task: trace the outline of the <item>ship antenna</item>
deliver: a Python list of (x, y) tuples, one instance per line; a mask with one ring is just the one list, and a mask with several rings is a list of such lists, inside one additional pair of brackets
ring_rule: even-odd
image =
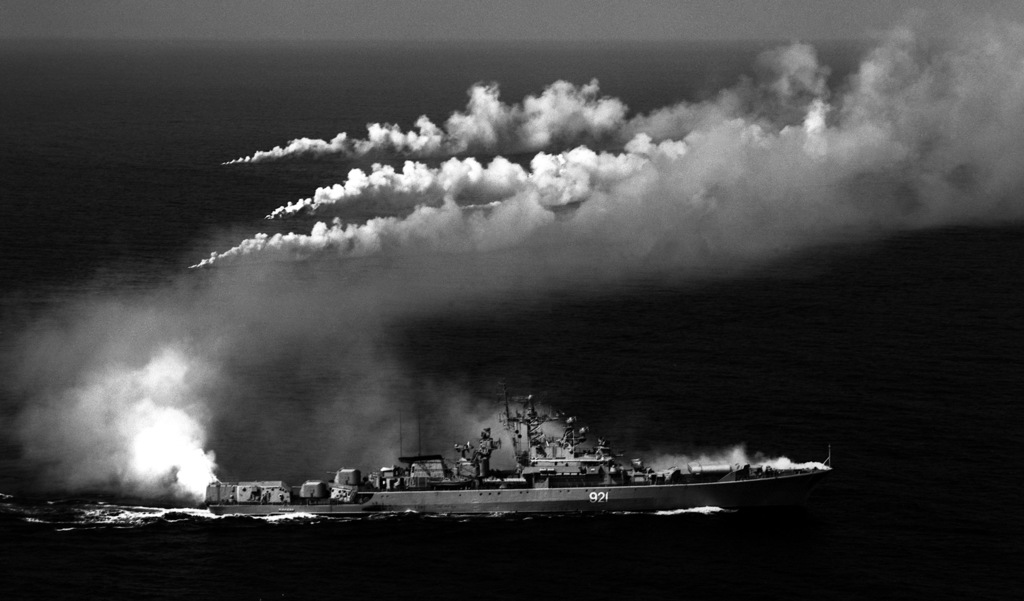
[(402, 411), (400, 407), (398, 412), (399, 422), (399, 437), (400, 449), (399, 456), (404, 456), (404, 449), (402, 431), (403, 430), (402, 423)]
[(505, 407), (506, 415), (506, 423), (507, 425), (510, 418), (509, 397), (506, 383), (502, 380), (501, 384), (503, 395)]
[(828, 455), (826, 459), (823, 463), (829, 467), (831, 468), (831, 446), (829, 443), (828, 448)]

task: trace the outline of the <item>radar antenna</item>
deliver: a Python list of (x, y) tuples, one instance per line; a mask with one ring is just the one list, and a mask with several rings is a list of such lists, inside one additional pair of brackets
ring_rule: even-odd
[[(545, 440), (540, 427), (545, 423), (556, 418), (538, 412), (532, 395), (520, 396), (511, 396), (504, 382), (502, 382), (503, 401), (505, 405), (505, 413), (501, 418), (501, 424), (510, 435), (516, 460), (521, 465), (529, 465), (530, 448), (543, 448)], [(511, 406), (514, 402), (523, 408), (513, 410)], [(524, 434), (526, 439), (524, 443)]]

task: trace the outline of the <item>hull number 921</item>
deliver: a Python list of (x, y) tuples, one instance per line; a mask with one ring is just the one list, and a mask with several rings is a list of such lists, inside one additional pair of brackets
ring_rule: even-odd
[(589, 499), (591, 503), (598, 503), (607, 502), (610, 494), (606, 491), (596, 491), (589, 493)]

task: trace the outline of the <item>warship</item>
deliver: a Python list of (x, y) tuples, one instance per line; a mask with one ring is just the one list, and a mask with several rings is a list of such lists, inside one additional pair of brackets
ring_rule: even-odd
[(277, 480), (260, 481), (214, 482), (207, 487), (205, 505), (215, 515), (269, 515), (295, 513), (360, 515), (399, 512), (447, 514), (597, 512), (654, 512), (706, 507), (733, 508), (804, 506), (810, 494), (831, 472), (831, 451), (825, 461), (776, 469), (770, 465), (689, 462), (685, 465), (655, 470), (637, 458), (623, 464), (604, 438), (598, 438), (593, 446), (585, 449), (587, 429), (576, 425), (576, 420), (540, 413), (532, 397), (511, 397), (504, 392), (504, 409), (498, 420), (510, 437), (515, 467), (509, 470), (491, 469), (491, 455), (502, 446), (501, 439), (493, 436), (489, 427), (482, 431), (478, 441), (455, 445), (452, 459), (438, 454), (399, 457), (402, 466), (391, 465), (366, 473), (356, 468), (337, 469), (330, 480), (309, 480), (296, 487)]

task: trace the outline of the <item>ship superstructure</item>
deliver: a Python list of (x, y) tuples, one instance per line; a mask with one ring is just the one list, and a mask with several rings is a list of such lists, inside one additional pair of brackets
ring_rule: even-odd
[[(297, 487), (278, 481), (213, 482), (207, 488), (206, 505), (215, 514), (338, 513), (398, 512), (451, 513), (621, 511), (658, 511), (710, 506), (728, 508), (802, 505), (812, 491), (831, 471), (831, 456), (820, 464), (797, 469), (774, 469), (769, 465), (692, 463), (654, 471), (637, 458), (624, 465), (607, 440), (599, 437), (592, 447), (583, 447), (589, 433), (575, 418), (541, 413), (531, 396), (511, 397), (505, 391), (499, 422), (510, 438), (515, 466), (511, 469), (491, 469), (491, 459), (502, 443), (485, 427), (477, 440), (454, 445), (454, 459), (438, 454), (399, 457), (402, 466), (392, 465), (365, 474), (356, 468), (339, 468), (330, 480), (310, 480)], [(560, 434), (552, 433), (552, 425), (561, 423)]]

